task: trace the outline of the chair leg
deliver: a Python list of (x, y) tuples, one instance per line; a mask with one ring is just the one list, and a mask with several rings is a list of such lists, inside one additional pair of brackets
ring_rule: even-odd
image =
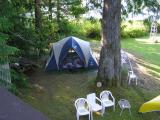
[(77, 120), (79, 120), (79, 115), (77, 113)]
[(120, 117), (122, 115), (123, 109), (122, 109), (120, 113)]
[(90, 120), (90, 113), (89, 115), (89, 120)]
[(102, 112), (104, 115), (105, 111), (105, 107), (103, 107)]
[(91, 120), (93, 120), (93, 112), (91, 110), (91, 115), (90, 118), (91, 116)]
[(102, 107), (101, 114), (102, 117), (104, 112), (103, 108)]
[(129, 107), (130, 116), (131, 115), (131, 111)]
[(137, 84), (138, 80), (137, 82), (137, 76), (136, 79), (136, 86)]
[(114, 112), (115, 110), (115, 105), (114, 103), (113, 110)]
[(131, 78), (129, 78), (128, 83), (130, 85)]

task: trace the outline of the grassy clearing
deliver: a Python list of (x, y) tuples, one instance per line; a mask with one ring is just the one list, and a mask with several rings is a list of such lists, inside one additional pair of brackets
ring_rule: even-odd
[[(99, 96), (99, 92), (103, 90), (101, 89), (93, 89), (93, 86), (91, 87), (96, 76), (96, 72), (94, 71), (87, 72), (67, 73), (50, 73), (52, 74), (43, 73), (43, 71), (40, 71), (36, 73), (36, 75), (31, 79), (33, 79), (35, 84), (39, 84), (38, 85), (41, 89), (37, 88), (33, 88), (28, 92), (22, 95), (21, 94), (21, 98), (25, 100), (25, 101), (45, 114), (51, 120), (74, 120), (76, 119), (75, 114), (74, 102), (77, 98), (82, 97), (86, 97), (87, 93), (96, 92)], [(153, 112), (155, 113), (140, 114), (139, 115), (138, 110), (141, 104), (151, 99), (156, 96), (157, 96), (160, 91), (149, 91), (145, 89), (140, 88), (137, 86), (131, 86), (133, 87), (117, 88), (107, 88), (105, 89), (111, 90), (116, 99), (116, 110), (114, 113), (112, 108), (107, 109), (103, 118), (100, 115), (94, 114), (94, 120), (104, 120), (108, 119), (119, 120), (153, 120), (160, 119), (159, 113)], [(124, 112), (120, 118), (119, 113), (120, 115), (120, 110), (117, 104), (117, 101), (123, 98), (128, 99), (130, 102), (132, 107), (131, 112), (132, 110), (132, 115), (130, 116), (128, 111), (124, 111)], [(87, 117), (82, 117), (81, 120), (83, 120), (87, 119)]]
[[(150, 72), (152, 74), (158, 76), (156, 77), (160, 77), (160, 61), (159, 63), (160, 59), (160, 44), (158, 43), (152, 43), (152, 41), (148, 38), (143, 38), (139, 39), (130, 39), (122, 40), (122, 48), (123, 48), (127, 51), (131, 53), (137, 57), (143, 60), (144, 61), (140, 63), (147, 68), (148, 72)], [(159, 37), (158, 38), (159, 40)]]
[[(23, 100), (30, 104), (37, 109), (42, 112), (51, 120), (76, 120), (74, 102), (77, 98), (82, 97), (86, 97), (87, 94), (95, 91), (98, 97), (99, 93), (104, 89), (97, 89), (94, 85), (94, 81), (96, 77), (96, 71), (91, 71), (67, 73), (46, 73), (42, 70), (38, 70), (33, 76), (29, 76), (32, 82), (32, 88), (27, 92), (23, 92), (20, 96)], [(94, 120), (132, 120), (160, 120), (159, 112), (155, 112), (143, 114), (138, 113), (140, 105), (149, 100), (159, 95), (160, 89), (154, 88), (152, 89), (142, 88), (140, 86), (133, 86), (114, 88), (104, 88), (111, 91), (116, 99), (116, 110), (114, 113), (112, 108), (107, 109), (103, 117), (99, 116), (101, 115), (94, 114)], [(133, 39), (122, 41), (122, 47), (144, 61), (148, 67), (148, 69), (152, 69), (153, 71), (160, 72), (160, 65), (159, 61), (160, 57), (159, 51), (160, 51), (160, 44), (149, 44), (145, 38), (143, 39)], [(132, 108), (131, 107), (132, 115), (130, 116), (127, 110), (123, 113), (121, 117), (119, 116), (120, 112), (120, 108), (117, 104), (118, 99), (127, 99), (130, 101)], [(81, 120), (87, 120), (87, 117), (82, 117)], [(93, 45), (96, 46), (97, 42)]]

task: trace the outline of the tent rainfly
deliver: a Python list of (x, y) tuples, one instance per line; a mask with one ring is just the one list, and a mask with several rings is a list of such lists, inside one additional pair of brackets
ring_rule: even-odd
[(46, 71), (60, 70), (69, 69), (90, 68), (88, 69), (97, 69), (98, 66), (97, 61), (93, 55), (91, 50), (89, 42), (84, 41), (78, 38), (74, 37), (70, 36), (72, 37), (67, 37), (53, 44), (50, 53), (50, 55), (46, 63), (45, 70)]

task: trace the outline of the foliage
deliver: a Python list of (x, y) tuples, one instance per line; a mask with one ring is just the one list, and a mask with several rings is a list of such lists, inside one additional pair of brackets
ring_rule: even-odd
[(121, 29), (121, 37), (124, 38), (134, 38), (146, 36), (149, 34), (149, 28), (151, 28), (147, 25), (146, 27), (143, 23), (143, 21), (133, 21), (129, 22), (122, 22)]
[(63, 25), (63, 28), (61, 30), (64, 32), (57, 34), (60, 36), (56, 38), (58, 39), (58, 40), (66, 36), (72, 36), (70, 35), (75, 36), (81, 37), (96, 38), (100, 38), (100, 28), (101, 30), (100, 23), (99, 24), (98, 20), (93, 21), (89, 20), (83, 20), (75, 21), (77, 20), (74, 20), (70, 21), (65, 21), (61, 22), (61, 25)]
[(18, 90), (23, 89), (24, 90), (29, 87), (29, 82), (27, 76), (22, 73), (19, 73), (14, 70), (11, 70), (11, 82), (12, 82), (10, 86), (9, 85), (9, 90), (16, 95), (18, 95), (20, 91)]
[(29, 87), (29, 82), (27, 77), (23, 73), (19, 73), (13, 70), (11, 70), (11, 84), (5, 82), (0, 80), (0, 86), (6, 86), (4, 87), (9, 88), (7, 89), (16, 95), (20, 95), (19, 94), (20, 91), (18, 90), (23, 89), (24, 90)]
[(100, 22), (99, 21), (95, 21), (90, 20), (86, 21), (84, 23), (84, 28), (83, 28), (85, 32), (85, 36), (91, 38), (100, 38), (100, 34), (101, 30)]
[[(100, 40), (101, 28), (100, 22), (97, 20), (92, 20), (88, 19), (86, 20), (74, 21), (67, 22), (63, 29), (64, 29), (62, 37), (63, 36), (74, 35), (80, 37), (85, 37), (89, 38), (96, 39)], [(146, 23), (146, 21), (122, 21), (121, 28), (121, 38), (134, 38), (146, 36), (149, 34), (150, 28), (150, 22)]]
[[(159, 61), (158, 63), (160, 56), (159, 52), (160, 50), (160, 45), (158, 44), (150, 44), (150, 39), (146, 38), (137, 39), (139, 38), (135, 39), (128, 39), (124, 41), (122, 41), (122, 47), (128, 51), (129, 52), (135, 55), (139, 58), (143, 60), (145, 60), (145, 62), (141, 63), (141, 64), (147, 68), (149, 72), (153, 74), (155, 76), (160, 76), (160, 66), (159, 68), (160, 64)], [(156, 39), (159, 39), (159, 35), (158, 38)]]
[(17, 85), (11, 84), (10, 88), (9, 86), (9, 91), (16, 95), (19, 95), (19, 91), (16, 86)]
[(12, 55), (17, 51), (19, 51), (14, 47), (9, 46), (6, 44), (7, 36), (3, 34), (0, 34), (0, 63), (4, 63), (4, 62), (8, 61), (8, 57), (11, 55)]
[(27, 88), (28, 86), (28, 80), (26, 76), (27, 75), (22, 74), (24, 73), (19, 73), (13, 70), (12, 69), (11, 74), (12, 84), (17, 88)]
[[(157, 112), (153, 112), (145, 114), (141, 114), (137, 112), (140, 106), (141, 105), (145, 102), (153, 98), (158, 95), (160, 91), (157, 87), (158, 90), (149, 90), (145, 88), (147, 87), (141, 87), (132, 85), (127, 87), (109, 88), (103, 87), (105, 88), (97, 88), (94, 86), (91, 88), (89, 87), (94, 82), (96, 75), (95, 76), (95, 71), (87, 71), (83, 73), (67, 74), (66, 72), (65, 74), (57, 73), (45, 74), (45, 76), (40, 72), (35, 76), (33, 77), (37, 79), (36, 84), (40, 86), (39, 89), (31, 89), (30, 92), (21, 95), (20, 97), (37, 109), (45, 114), (49, 119), (54, 120), (64, 120), (64, 118), (68, 118), (70, 120), (75, 120), (76, 118), (76, 114), (74, 106), (74, 101), (79, 98), (82, 97), (86, 98), (86, 95), (93, 92), (96, 92), (97, 97), (99, 97), (99, 93), (103, 90), (110, 90), (115, 98), (116, 102), (116, 109), (114, 112), (112, 108), (108, 108), (105, 112), (104, 116), (102, 117), (101, 115), (93, 113), (94, 117), (92, 118), (95, 120), (108, 120), (106, 119), (115, 120), (158, 120), (159, 118), (159, 113)], [(120, 118), (120, 113), (121, 111), (118, 105), (118, 100), (120, 100), (121, 99), (126, 99), (130, 102), (131, 106), (131, 117), (130, 115), (128, 111), (129, 110), (124, 110), (122, 115)], [(87, 120), (88, 116), (84, 117), (79, 118), (82, 120)], [(133, 43), (133, 40), (129, 41)], [(96, 89), (91, 89), (94, 88)]]

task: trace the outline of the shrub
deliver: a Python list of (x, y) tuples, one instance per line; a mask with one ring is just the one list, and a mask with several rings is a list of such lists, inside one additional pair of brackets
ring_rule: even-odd
[(123, 38), (134, 38), (146, 36), (148, 35), (148, 32), (146, 30), (140, 29), (142, 30), (138, 29), (133, 29), (126, 31), (122, 31), (121, 36)]
[(94, 20), (81, 20), (79, 21), (71, 21), (67, 24), (65, 24), (65, 31), (63, 33), (67, 35), (79, 36), (80, 37), (82, 36), (90, 38), (100, 38), (100, 31), (101, 27), (99, 21), (97, 20), (92, 21)]
[(87, 20), (86, 22), (85, 20), (83, 27), (85, 34), (86, 37), (91, 38), (100, 38), (100, 33), (101, 29), (100, 22), (98, 21), (93, 21)]
[[(78, 21), (72, 20), (74, 21), (65, 21), (63, 26), (63, 34), (60, 35), (59, 39), (63, 38), (61, 37), (72, 36), (70, 35), (75, 36), (89, 38), (100, 40), (101, 34), (101, 25), (99, 20), (82, 20), (84, 19)], [(146, 20), (144, 21), (122, 21), (121, 28), (121, 38), (134, 38), (146, 36), (149, 34), (150, 28), (150, 22)], [(158, 26), (159, 32), (160, 30), (160, 26)]]
[(17, 85), (11, 84), (10, 88), (9, 86), (9, 91), (16, 95), (20, 94), (19, 93), (18, 88), (15, 86)]
[(12, 82), (13, 86), (17, 88), (27, 88), (28, 86), (28, 82), (27, 78), (23, 73), (19, 73), (13, 70), (11, 70), (11, 74)]
[(145, 25), (143, 21), (133, 21), (131, 22), (122, 22), (121, 31), (121, 38), (134, 38), (147, 36), (149, 33), (148, 26), (147, 22)]

